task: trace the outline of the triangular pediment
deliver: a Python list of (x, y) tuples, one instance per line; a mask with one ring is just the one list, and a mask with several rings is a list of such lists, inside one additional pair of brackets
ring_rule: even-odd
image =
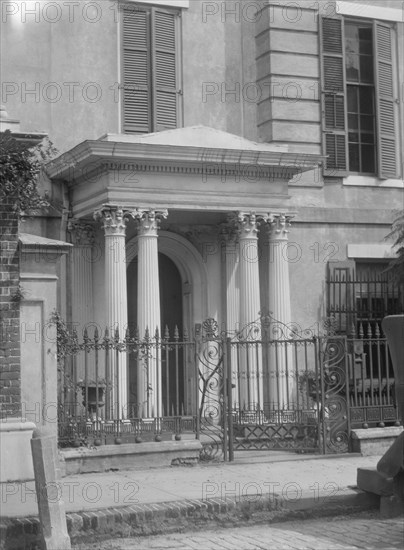
[(281, 152), (287, 152), (287, 146), (264, 143), (257, 143), (236, 135), (209, 127), (203, 126), (192, 126), (189, 127), (163, 131), (149, 134), (136, 135), (124, 134), (107, 134), (99, 139), (102, 141), (139, 144), (148, 144), (185, 147), (191, 147), (215, 149)]

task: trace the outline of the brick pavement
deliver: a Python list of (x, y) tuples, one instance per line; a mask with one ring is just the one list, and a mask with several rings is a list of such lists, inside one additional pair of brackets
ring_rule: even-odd
[(205, 530), (201, 532), (194, 532), (146, 537), (136, 537), (76, 546), (74, 550), (168, 550), (172, 549), (181, 550), (300, 550), (312, 549), (331, 550), (344, 550), (359, 549), (374, 550), (403, 548), (404, 526), (403, 518), (385, 519), (380, 519), (377, 513), (368, 512), (351, 518), (343, 517), (298, 521), (225, 529)]

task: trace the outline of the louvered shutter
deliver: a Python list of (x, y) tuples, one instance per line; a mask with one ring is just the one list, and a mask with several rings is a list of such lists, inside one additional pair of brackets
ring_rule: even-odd
[(377, 131), (378, 147), (378, 162), (379, 176), (384, 179), (398, 177), (398, 170), (396, 126), (396, 120), (398, 120), (397, 106), (395, 95), (394, 75), (393, 66), (393, 40), (392, 29), (388, 26), (379, 22), (374, 22), (375, 63), (377, 119), (378, 125)]
[(151, 125), (151, 67), (150, 44), (150, 12), (137, 7), (137, 9), (124, 9), (122, 21), (123, 61), (123, 131), (127, 133), (149, 133)]
[(344, 53), (344, 37), (343, 20), (339, 18), (321, 18), (321, 28), (322, 106), (323, 149), (327, 157), (325, 174), (342, 176), (347, 174), (347, 146), (345, 80)]
[(178, 14), (160, 9), (153, 9), (152, 29), (153, 43), (153, 88), (154, 92), (153, 97), (153, 126), (156, 131), (175, 128), (178, 126), (178, 110), (179, 96), (177, 68), (177, 36)]

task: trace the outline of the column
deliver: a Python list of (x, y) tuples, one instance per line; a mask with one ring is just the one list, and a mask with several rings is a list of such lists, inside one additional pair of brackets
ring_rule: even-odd
[(162, 416), (161, 359), (159, 346), (155, 339), (156, 331), (161, 335), (160, 320), (160, 301), (158, 255), (158, 231), (160, 220), (168, 216), (168, 211), (146, 210), (137, 210), (134, 214), (134, 218), (138, 220), (138, 306), (137, 317), (140, 337), (143, 338), (148, 330), (151, 343), (149, 353), (138, 366), (137, 380), (138, 384), (138, 405), (141, 416), (150, 418)]
[(258, 245), (258, 229), (260, 222), (266, 219), (264, 215), (257, 216), (255, 212), (247, 213), (239, 212), (236, 221), (239, 237), (239, 248), (240, 312), (239, 316), (240, 326), (240, 337), (245, 343), (240, 347), (239, 362), (239, 385), (240, 405), (241, 409), (260, 410), (263, 405), (262, 351), (262, 346), (258, 343), (253, 342), (261, 339), (260, 318), (259, 254)]
[[(105, 205), (100, 211), (95, 212), (94, 217), (102, 222), (105, 234), (105, 281), (106, 303), (106, 320), (112, 338), (116, 330), (118, 328), (120, 340), (124, 339), (128, 321), (127, 308), (126, 253), (125, 235), (127, 222), (129, 213), (123, 211), (121, 207)], [(126, 353), (110, 353), (110, 377), (113, 382), (111, 401), (112, 414), (114, 419), (123, 419), (127, 417), (128, 395), (128, 384), (127, 361)]]
[[(268, 270), (269, 287), (268, 298), (268, 308), (271, 313), (271, 320), (269, 334), (271, 340), (287, 340), (289, 336), (289, 329), (291, 322), (291, 311), (289, 269), (287, 250), (288, 235), (291, 217), (284, 214), (274, 214), (269, 221), (268, 228), (269, 265)], [(283, 342), (276, 345), (269, 345), (269, 370), (268, 399), (272, 408), (281, 409), (288, 409), (294, 399), (295, 384), (293, 382), (294, 373), (292, 348), (290, 344)]]
[[(224, 270), (224, 283), (225, 287), (223, 290), (225, 297), (225, 315), (226, 331), (230, 337), (234, 336), (239, 328), (240, 294), (239, 269), (239, 249), (238, 234), (234, 226), (230, 224), (225, 224), (222, 228), (221, 234), (222, 246), (222, 263)], [(239, 393), (237, 351), (236, 345), (232, 345), (230, 351), (230, 355), (229, 359), (231, 363), (232, 379), (233, 388), (232, 395), (233, 408), (240, 408)]]

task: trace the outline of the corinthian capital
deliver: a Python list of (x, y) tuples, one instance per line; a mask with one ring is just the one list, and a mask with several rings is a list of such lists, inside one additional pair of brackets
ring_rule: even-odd
[(95, 231), (94, 222), (89, 220), (76, 219), (72, 218), (68, 220), (67, 229), (70, 234), (70, 237), (73, 244), (77, 246), (93, 246), (95, 239)]
[(158, 210), (136, 209), (132, 214), (134, 219), (138, 220), (139, 224), (138, 229), (139, 235), (144, 236), (156, 236), (162, 219), (166, 219), (168, 216), (168, 210)]
[(106, 237), (107, 236), (125, 236), (126, 228), (128, 217), (132, 214), (128, 211), (124, 211), (122, 207), (116, 206), (111, 206), (105, 205), (99, 210), (94, 213), (94, 219), (102, 222)]
[(264, 213), (248, 212), (238, 212), (230, 216), (229, 220), (234, 224), (239, 235), (240, 239), (252, 238), (256, 238), (259, 231), (259, 225), (264, 222), (268, 221), (268, 214)]
[(280, 214), (271, 214), (270, 218), (268, 221), (268, 234), (271, 239), (286, 239), (289, 232), (289, 228), (291, 227), (291, 220), (293, 216), (282, 213)]
[(224, 223), (220, 225), (220, 230), (219, 235), (221, 242), (227, 245), (235, 245), (238, 241), (238, 232), (236, 227), (234, 223), (228, 222), (229, 223)]

